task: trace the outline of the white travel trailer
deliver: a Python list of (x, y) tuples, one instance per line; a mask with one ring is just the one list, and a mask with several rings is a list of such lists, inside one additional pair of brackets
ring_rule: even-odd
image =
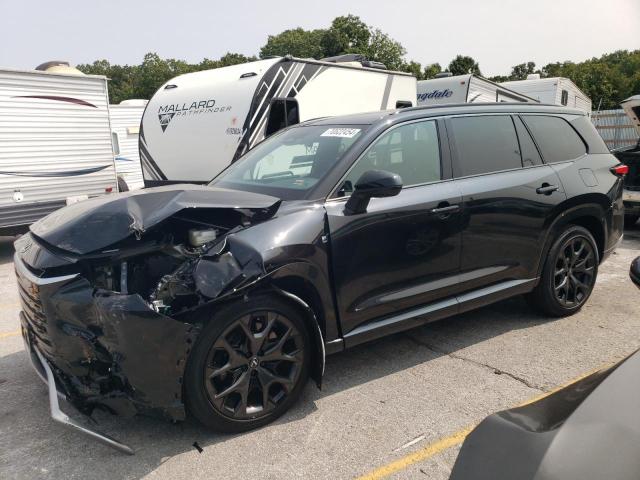
[(148, 101), (143, 99), (130, 99), (109, 106), (112, 140), (115, 157), (115, 166), (118, 179), (118, 187), (119, 191), (135, 190), (143, 187), (144, 183), (139, 154), (139, 132), (141, 119)]
[(185, 74), (172, 79), (162, 86), (149, 102), (142, 119), (140, 134), (140, 155), (146, 186), (180, 182), (203, 183), (210, 180), (232, 162), (267, 136), (287, 126), (313, 118), (387, 109), (415, 105), (416, 93), (416, 78), (408, 74), (364, 67), (368, 62), (335, 63), (288, 57), (278, 57), (216, 69)]
[(529, 74), (526, 80), (509, 81), (501, 83), (502, 86), (534, 98), (538, 101), (545, 104), (560, 105), (582, 110), (590, 114), (592, 110), (592, 100), (574, 84), (570, 79), (561, 77), (541, 78), (539, 74)]
[(12, 234), (66, 204), (117, 190), (109, 121), (107, 79), (102, 76), (85, 75), (63, 62), (49, 62), (38, 67), (37, 71), (23, 71), (0, 68), (0, 234)]
[(513, 102), (537, 102), (534, 99), (504, 87), (494, 82), (473, 74), (452, 76), (449, 72), (444, 72), (431, 79), (417, 82), (417, 104), (422, 105), (435, 105), (457, 103), (472, 103)]

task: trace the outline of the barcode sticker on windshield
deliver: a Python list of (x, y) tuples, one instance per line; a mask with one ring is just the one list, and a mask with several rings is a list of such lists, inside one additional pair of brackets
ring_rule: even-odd
[(320, 135), (326, 137), (334, 137), (349, 138), (353, 138), (361, 130), (357, 128), (330, 128)]

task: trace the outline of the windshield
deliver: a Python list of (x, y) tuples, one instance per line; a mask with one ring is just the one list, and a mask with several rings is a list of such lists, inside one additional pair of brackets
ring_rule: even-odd
[(338, 162), (353, 143), (360, 137), (366, 126), (324, 126), (302, 126), (291, 128), (264, 141), (248, 152), (214, 179), (210, 184), (218, 187), (249, 191), (271, 195), (286, 200), (305, 198), (308, 191)]

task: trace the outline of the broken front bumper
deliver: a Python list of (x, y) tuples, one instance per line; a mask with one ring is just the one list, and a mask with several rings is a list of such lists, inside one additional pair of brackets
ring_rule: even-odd
[[(48, 387), (48, 391), (50, 410), (53, 420), (79, 432), (89, 436), (94, 439), (121, 452), (131, 455), (135, 454), (130, 447), (107, 435), (83, 425), (71, 418), (62, 411), (59, 404), (59, 398), (66, 400), (65, 394), (59, 390), (54, 374), (47, 361), (37, 349), (31, 345), (29, 337), (23, 328), (23, 338), (25, 342), (25, 349), (30, 356), (32, 365), (38, 374)], [(25, 316), (21, 313), (21, 317)]]
[(185, 411), (182, 399), (182, 377), (190, 348), (195, 338), (194, 326), (154, 312), (139, 295), (126, 295), (94, 289), (80, 274), (74, 274), (47, 278), (34, 275), (16, 252), (14, 260), (22, 307), (21, 324), (33, 360), (40, 356), (47, 362), (39, 367), (34, 363), (41, 376), (46, 377), (45, 364), (53, 371), (58, 387), (72, 405), (85, 414), (90, 414), (95, 407), (102, 407), (117, 414), (129, 416), (139, 413), (163, 416), (173, 420), (185, 419)]

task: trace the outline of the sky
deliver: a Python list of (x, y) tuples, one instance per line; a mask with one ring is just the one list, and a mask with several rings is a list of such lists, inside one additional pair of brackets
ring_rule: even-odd
[(300, 26), (305, 29), (326, 28), (337, 15), (357, 14), (366, 24), (379, 28), (401, 43), (407, 50), (406, 58), (424, 65), (437, 62), (445, 67), (456, 54), (470, 55), (477, 60), (484, 75), (509, 74), (512, 65), (533, 60), (539, 67), (551, 62), (570, 60), (576, 62), (620, 49), (640, 49), (640, 0), (475, 0), (393, 0), (325, 0), (312, 2), (272, 0), (155, 0), (0, 0), (3, 21), (0, 27), (0, 67), (32, 69), (39, 64), (51, 60), (68, 60), (71, 64), (88, 63), (103, 58), (114, 64), (139, 64), (146, 52), (156, 52), (162, 57), (198, 62), (205, 57), (215, 59), (229, 51), (250, 55), (257, 54), (269, 35)]

